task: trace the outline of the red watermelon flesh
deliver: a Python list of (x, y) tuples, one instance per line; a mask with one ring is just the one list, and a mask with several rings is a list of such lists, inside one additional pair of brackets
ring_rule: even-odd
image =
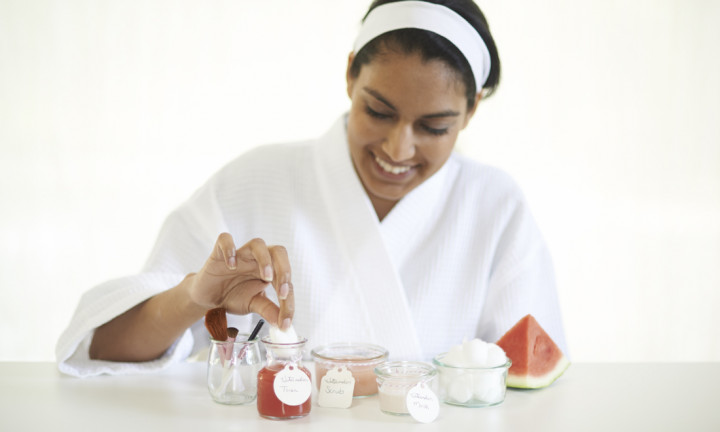
[(497, 341), (497, 345), (503, 349), (511, 360), (512, 364), (508, 372), (507, 386), (518, 388), (539, 388), (548, 386), (558, 378), (569, 367), (569, 362), (562, 352), (550, 337), (543, 329), (532, 315), (527, 315), (520, 320)]

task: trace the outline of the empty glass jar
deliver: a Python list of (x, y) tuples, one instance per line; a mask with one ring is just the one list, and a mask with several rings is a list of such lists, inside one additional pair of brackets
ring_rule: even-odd
[(262, 365), (257, 339), (250, 341), (244, 340), (250, 335), (244, 334), (237, 334), (236, 342), (211, 340), (211, 345), (208, 358), (207, 381), (208, 390), (214, 401), (229, 405), (246, 404), (255, 400), (257, 395), (257, 375)]

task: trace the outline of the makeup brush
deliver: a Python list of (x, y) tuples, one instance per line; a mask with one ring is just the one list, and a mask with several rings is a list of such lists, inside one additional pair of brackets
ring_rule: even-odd
[[(214, 340), (223, 342), (234, 341), (234, 339), (230, 340), (228, 331), (226, 309), (220, 307), (208, 310), (205, 316), (205, 326)], [(230, 360), (232, 356), (232, 346), (228, 347), (227, 345), (223, 344), (218, 347), (223, 365), (224, 366), (226, 360)], [(237, 330), (235, 334), (237, 336)]]
[(264, 323), (264, 319), (260, 319), (251, 333), (248, 339), (248, 341), (252, 341), (256, 337), (259, 332), (261, 328)]
[[(249, 336), (247, 340), (248, 343), (249, 342), (255, 339), (260, 330), (264, 323), (264, 319), (260, 319), (253, 330)], [(241, 359), (245, 354), (249, 346), (247, 344), (243, 346), (243, 347), (239, 352), (237, 356), (238, 359)]]
[[(218, 397), (225, 392), (228, 385), (232, 376), (231, 372), (231, 368), (229, 367), (224, 374), (217, 392)], [(249, 336), (247, 342), (254, 340), (259, 332), (264, 323), (264, 319), (260, 319)], [(238, 353), (237, 358), (239, 360), (243, 358), (249, 346), (248, 344), (245, 344)], [(237, 337), (237, 329), (229, 328), (228, 331), (231, 334), (234, 329), (234, 336)]]
[(219, 341), (227, 341), (228, 337), (227, 318), (225, 308), (215, 308), (207, 311), (205, 315), (205, 326), (214, 340)]

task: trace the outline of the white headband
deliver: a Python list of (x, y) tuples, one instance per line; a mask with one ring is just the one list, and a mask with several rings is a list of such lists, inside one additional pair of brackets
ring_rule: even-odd
[(431, 31), (446, 38), (458, 48), (469, 63), (475, 78), (476, 91), (480, 91), (488, 78), (491, 67), (491, 60), (489, 52), (483, 40), (474, 27), (458, 14), (452, 10), (444, 6), (422, 1), (400, 1), (379, 6), (372, 10), (366, 18), (354, 43), (354, 52), (356, 53), (369, 42), (378, 36), (390, 31), (407, 28), (413, 28)]

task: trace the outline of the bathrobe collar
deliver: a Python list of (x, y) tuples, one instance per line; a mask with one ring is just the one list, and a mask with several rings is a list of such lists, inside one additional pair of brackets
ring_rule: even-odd
[(400, 267), (406, 267), (415, 240), (423, 238), (423, 232), (433, 227), (433, 221), (441, 212), (435, 207), (435, 203), (442, 203), (443, 188), (448, 179), (446, 166), (403, 198), (384, 219), (380, 222), (354, 168), (349, 151), (344, 117), (337, 121), (328, 133), (316, 145), (314, 151), (315, 167), (321, 187), (320, 193), (331, 218), (333, 234), (344, 254), (340, 259), (347, 260), (362, 297), (365, 303), (375, 307), (368, 308), (373, 338), (381, 345), (399, 347), (398, 352), (390, 353), (392, 358), (421, 359), (422, 353), (420, 341), (415, 322), (423, 317), (413, 317), (400, 271)]

